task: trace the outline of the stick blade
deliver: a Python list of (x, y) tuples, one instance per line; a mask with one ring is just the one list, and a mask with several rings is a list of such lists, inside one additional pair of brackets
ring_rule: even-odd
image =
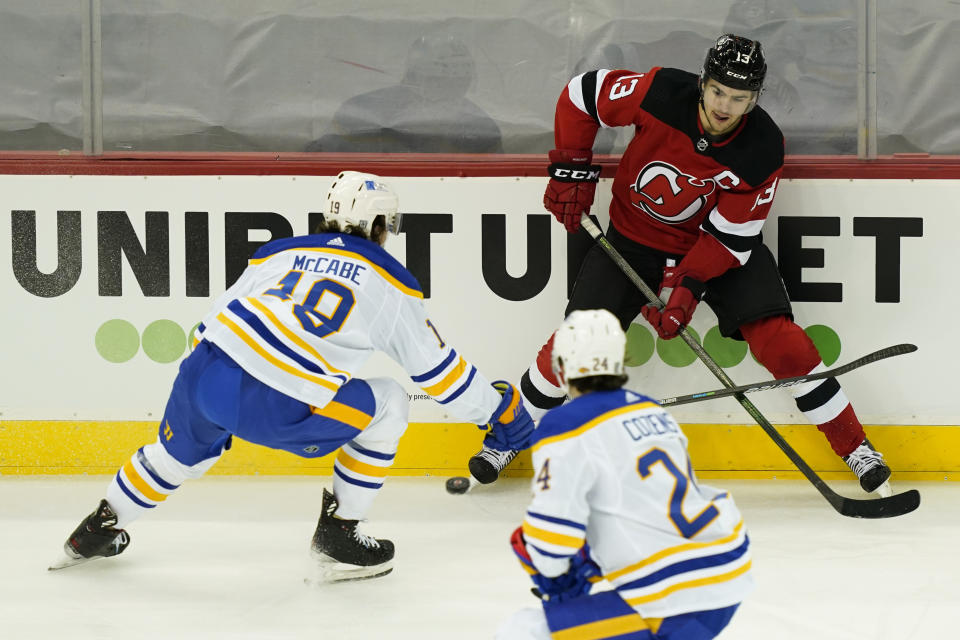
[(915, 352), (919, 349), (916, 345), (909, 343), (902, 343), (904, 344), (895, 345), (894, 348), (898, 351), (896, 355)]
[(906, 343), (899, 344), (884, 348), (867, 355), (859, 360), (854, 362), (847, 366), (853, 365), (860, 366), (881, 360), (897, 356), (916, 352), (919, 348), (914, 344)]
[(917, 509), (921, 501), (920, 494), (915, 488), (907, 491), (884, 498), (874, 499), (857, 499), (841, 497), (836, 501), (831, 501), (835, 509), (843, 516), (868, 519), (878, 519), (896, 517), (909, 513)]

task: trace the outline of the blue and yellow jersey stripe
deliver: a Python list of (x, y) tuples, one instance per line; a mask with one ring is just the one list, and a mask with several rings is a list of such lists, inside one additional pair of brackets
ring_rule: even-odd
[(456, 364), (447, 371), (441, 380), (431, 385), (422, 387), (427, 393), (433, 396), (440, 396), (453, 386), (456, 381), (460, 379), (467, 370), (468, 364), (462, 357), (457, 358)]
[(643, 409), (660, 409), (659, 405), (647, 399), (623, 406), (619, 404), (614, 408), (597, 415), (592, 412), (584, 411), (585, 415), (596, 416), (584, 422), (573, 412), (567, 412), (561, 411), (566, 407), (561, 407), (546, 415), (534, 433), (534, 440), (530, 451), (535, 452), (542, 447), (554, 443), (576, 437), (611, 419)]
[(637, 613), (631, 613), (602, 620), (575, 625), (569, 628), (551, 632), (551, 640), (605, 640), (609, 639), (624, 640), (646, 640), (652, 637), (648, 634), (654, 631), (646, 620)]
[(260, 315), (268, 320), (273, 328), (280, 331), (285, 337), (309, 354), (323, 365), (326, 370), (332, 373), (340, 374), (346, 377), (350, 377), (349, 373), (339, 369), (330, 364), (318, 351), (284, 324), (265, 304), (256, 298), (252, 297), (244, 298), (246, 303), (252, 306)]
[(468, 362), (453, 349), (449, 347), (449, 352), (440, 364), (425, 373), (411, 376), (411, 379), (427, 393), (434, 397), (441, 404), (447, 404), (461, 396), (471, 384), (477, 372), (476, 368)]
[(641, 561), (607, 573), (604, 577), (609, 581), (616, 583), (626, 577), (630, 581), (639, 572), (665, 560), (672, 561), (676, 559), (714, 554), (717, 550), (724, 548), (745, 538), (744, 527), (744, 522), (741, 518), (730, 534), (712, 541), (696, 542), (689, 542), (664, 549), (645, 558)]
[(269, 352), (238, 325), (221, 312), (216, 319), (227, 327), (249, 347), (267, 362), (288, 374), (336, 392), (340, 385), (322, 377), (303, 372), (282, 361)]
[(261, 316), (245, 306), (249, 299), (231, 301), (223, 311), (217, 315), (217, 320), (264, 360), (287, 374), (335, 392), (350, 376), (344, 372), (329, 373), (315, 361), (300, 354), (290, 347), (288, 343), (274, 334), (266, 325)]
[(604, 576), (630, 605), (636, 607), (660, 601), (680, 591), (716, 587), (735, 580), (748, 573), (752, 565), (749, 549), (750, 543), (741, 521), (732, 534), (708, 543), (690, 543), (663, 550), (649, 557), (643, 561), (609, 573)]
[(662, 626), (662, 618), (649, 618), (641, 615), (621, 599), (616, 592), (603, 591), (586, 598), (579, 598), (565, 601), (562, 606), (544, 607), (551, 633), (551, 638), (562, 640), (649, 640)]
[(522, 529), (526, 542), (544, 555), (552, 557), (566, 557), (571, 556), (578, 552), (584, 545), (586, 536), (586, 525), (577, 522), (528, 510), (522, 524)]
[(202, 322), (197, 325), (196, 331), (194, 331), (192, 343), (190, 346), (191, 350), (196, 348), (196, 347), (203, 339), (203, 334), (206, 328)]
[(333, 419), (348, 425), (362, 431), (372, 422), (373, 416), (366, 413), (357, 408), (332, 400), (322, 408), (310, 407), (312, 413)]
[(632, 606), (637, 607), (661, 600), (679, 591), (688, 589), (701, 588), (718, 585), (732, 581), (748, 573), (752, 567), (752, 561), (748, 560), (739, 566), (722, 574), (693, 579), (672, 584), (656, 592), (644, 596), (631, 597), (624, 594), (625, 601)]

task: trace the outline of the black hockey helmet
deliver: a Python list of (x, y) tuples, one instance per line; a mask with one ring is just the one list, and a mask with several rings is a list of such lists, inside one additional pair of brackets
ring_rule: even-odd
[(709, 77), (724, 85), (732, 88), (759, 92), (762, 88), (767, 69), (760, 42), (731, 34), (726, 34), (719, 37), (715, 45), (708, 50), (701, 73), (701, 86)]

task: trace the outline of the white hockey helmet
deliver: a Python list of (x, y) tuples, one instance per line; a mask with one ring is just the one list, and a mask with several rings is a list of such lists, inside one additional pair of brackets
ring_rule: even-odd
[(625, 376), (624, 365), (626, 342), (626, 337), (616, 317), (607, 310), (596, 309), (594, 310), (578, 310), (570, 313), (555, 333), (551, 359), (553, 368), (562, 386), (566, 389), (571, 379), (605, 375), (618, 376)]
[(381, 182), (379, 177), (373, 174), (350, 171), (343, 171), (336, 178), (327, 193), (327, 202), (324, 214), (324, 220), (340, 222), (341, 226), (350, 225), (365, 230), (369, 235), (375, 218), (381, 214), (385, 217), (386, 230), (394, 234), (399, 234), (401, 215), (398, 211), (398, 197), (388, 186)]

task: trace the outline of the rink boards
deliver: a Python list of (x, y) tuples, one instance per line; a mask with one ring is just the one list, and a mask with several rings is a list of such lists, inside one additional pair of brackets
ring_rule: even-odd
[[(0, 230), (0, 288), (5, 300), (2, 377), (0, 387), (0, 473), (108, 473), (137, 447), (151, 440), (179, 361), (186, 355), (193, 330), (212, 301), (239, 272), (252, 249), (271, 238), (307, 232), (333, 176), (249, 175), (0, 175), (8, 206)], [(835, 179), (782, 179), (773, 215), (764, 228), (764, 240), (778, 256), (798, 322), (814, 339), (828, 366), (843, 364), (879, 348), (903, 342), (918, 344), (918, 352), (858, 369), (840, 380), (871, 436), (895, 469), (937, 478), (956, 476), (960, 449), (960, 394), (955, 393), (952, 327), (960, 313), (951, 270), (940, 265), (954, 256), (960, 223), (952, 213), (959, 188), (955, 180)], [(566, 295), (568, 265), (566, 233), (540, 206), (544, 179), (525, 177), (393, 177), (382, 171), (399, 195), (406, 227), (387, 247), (422, 282), (431, 319), (443, 337), (490, 378), (517, 380), (560, 319)], [(793, 467), (734, 401), (727, 399), (677, 407), (673, 412), (687, 430), (700, 473), (781, 475)], [(409, 391), (412, 423), (397, 458), (395, 474), (455, 473), (479, 446), (480, 431), (457, 423), (388, 359), (376, 355), (358, 375), (396, 377)], [(659, 342), (639, 318), (630, 330), (630, 386), (655, 398), (714, 389), (721, 386), (679, 341)], [(219, 473), (329, 473), (333, 460), (308, 461), (238, 443), (214, 469)], [(719, 339), (714, 315), (702, 304), (691, 327), (738, 384), (767, 379), (769, 375), (738, 343)], [(784, 433), (819, 472), (843, 471), (817, 431), (808, 426), (784, 426)], [(776, 425), (800, 425), (804, 422), (785, 390), (752, 395), (759, 409)], [(606, 183), (600, 185), (594, 211), (603, 212), (610, 202)], [(519, 459), (514, 472), (528, 473), (526, 459)]]
[[(113, 474), (138, 447), (156, 439), (156, 425), (149, 422), (130, 422), (4, 421), (0, 423), (0, 474)], [(682, 427), (690, 442), (691, 456), (698, 474), (704, 478), (800, 478), (801, 474), (758, 426), (739, 424), (687, 424)], [(906, 480), (960, 480), (960, 428), (951, 426), (869, 425), (865, 428), (873, 444), (883, 453), (899, 479)], [(479, 449), (481, 433), (471, 424), (411, 423), (403, 438), (390, 476), (466, 475), (466, 460)], [(209, 473), (227, 475), (331, 475), (335, 454), (311, 460), (237, 440)], [(849, 470), (829, 449), (823, 436), (811, 425), (778, 425), (778, 430), (820, 476), (827, 478), (849, 479)], [(532, 477), (529, 453), (523, 452), (507, 469), (507, 476)]]

